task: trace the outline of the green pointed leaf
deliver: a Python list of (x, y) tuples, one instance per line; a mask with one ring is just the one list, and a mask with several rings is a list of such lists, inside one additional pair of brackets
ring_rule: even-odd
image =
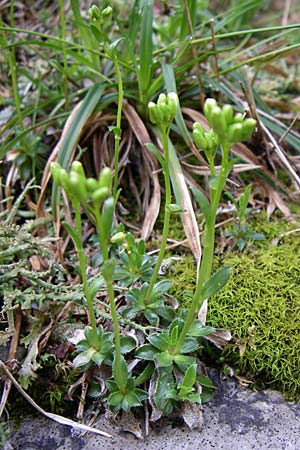
[(187, 370), (184, 376), (184, 378), (182, 382), (182, 386), (186, 387), (190, 387), (193, 386), (196, 380), (196, 374), (197, 366), (196, 364), (192, 364)]
[(199, 190), (193, 186), (190, 187), (192, 193), (196, 200), (202, 212), (206, 222), (208, 222), (210, 218), (211, 214), (211, 208), (210, 203), (206, 196)]
[(156, 351), (152, 345), (148, 344), (144, 344), (146, 345), (143, 345), (137, 349), (135, 356), (140, 359), (152, 361), (154, 360), (154, 356)]
[(157, 367), (167, 367), (172, 365), (174, 356), (170, 354), (168, 353), (170, 352), (164, 351), (166, 352), (158, 353), (154, 357)]
[(238, 203), (238, 215), (241, 222), (245, 217), (250, 195), (251, 194), (252, 184), (249, 184), (246, 188), (244, 192), (240, 197)]
[(165, 161), (162, 154), (159, 151), (155, 145), (151, 143), (147, 143), (146, 146), (154, 155), (156, 157), (160, 164), (163, 169), (165, 169)]
[(94, 348), (90, 347), (89, 349), (83, 352), (76, 356), (76, 357), (73, 361), (73, 366), (76, 368), (84, 366), (90, 364), (90, 363), (92, 360), (93, 356), (96, 352), (96, 350)]
[[(92, 327), (85, 327), (84, 333), (87, 340), (90, 346), (94, 348), (94, 349), (98, 351), (100, 348), (100, 339), (98, 333), (95, 334), (94, 329), (93, 331)], [(101, 333), (100, 331), (100, 335), (101, 337)]]
[(108, 283), (112, 283), (113, 281), (116, 262), (114, 258), (110, 258), (104, 262), (101, 268), (101, 272), (107, 284)]
[(157, 327), (159, 323), (159, 318), (156, 312), (153, 311), (148, 308), (144, 311), (144, 315), (147, 320), (152, 326)]
[(149, 362), (146, 366), (144, 370), (142, 372), (135, 380), (135, 386), (137, 386), (144, 383), (150, 379), (151, 378), (155, 368), (154, 364), (151, 362)]
[(99, 352), (95, 352), (92, 357), (92, 361), (98, 366), (100, 366), (103, 362), (105, 358), (105, 355), (103, 353)]
[(168, 349), (169, 347), (169, 337), (164, 333), (156, 333), (148, 336), (148, 339), (151, 344), (155, 347), (162, 351), (164, 351)]
[(169, 344), (172, 347), (176, 345), (178, 338), (179, 334), (179, 330), (177, 325), (176, 327), (172, 328), (170, 335)]
[(108, 396), (107, 402), (109, 406), (116, 407), (121, 407), (124, 396), (123, 392), (117, 391), (112, 393)]
[(199, 344), (198, 340), (192, 337), (186, 337), (180, 350), (180, 353), (190, 353), (195, 351), (199, 348), (200, 344)]
[(229, 267), (223, 267), (213, 274), (212, 276), (204, 286), (201, 291), (201, 298), (204, 299), (208, 299), (215, 295), (215, 294), (221, 290), (228, 281), (229, 280), (232, 269)]
[(126, 354), (135, 349), (136, 345), (136, 343), (135, 339), (129, 336), (123, 336), (120, 338), (121, 344), (121, 350), (122, 354)]
[(114, 358), (113, 367), (113, 375), (119, 389), (123, 392), (125, 389), (127, 384), (128, 378), (128, 368), (125, 360), (123, 356), (121, 356), (121, 361), (120, 367), (116, 366), (116, 357)]
[(192, 364), (195, 364), (196, 360), (193, 357), (180, 354), (174, 356), (174, 361), (177, 365), (182, 366), (186, 369), (188, 367)]
[(203, 326), (202, 322), (198, 319), (194, 321), (189, 330), (188, 335), (196, 337), (206, 336), (214, 332), (215, 330), (215, 328), (208, 326)]
[(176, 204), (171, 203), (167, 205), (166, 204), (166, 208), (169, 212), (174, 213), (180, 213), (185, 211), (180, 207), (180, 206)]
[(81, 248), (81, 236), (80, 236), (77, 234), (75, 229), (68, 223), (64, 221), (62, 223), (65, 228), (72, 239), (76, 248), (76, 249)]
[(201, 386), (213, 389), (215, 389), (215, 387), (212, 381), (209, 377), (202, 375), (197, 375), (197, 380), (201, 385)]

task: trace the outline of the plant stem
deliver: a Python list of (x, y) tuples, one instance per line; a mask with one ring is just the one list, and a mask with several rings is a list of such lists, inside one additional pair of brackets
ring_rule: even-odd
[(211, 197), (211, 214), (209, 219), (205, 225), (205, 230), (204, 234), (205, 238), (202, 258), (196, 289), (193, 296), (191, 305), (184, 323), (184, 325), (177, 342), (173, 350), (174, 354), (179, 353), (185, 338), (191, 326), (205, 299), (201, 292), (204, 286), (210, 278), (212, 269), (214, 251), (215, 237), (215, 228), (217, 209), (219, 205), (221, 196), (228, 174), (227, 168), (229, 148), (224, 145), (221, 167), (221, 169), (218, 175), (216, 190), (211, 189), (210, 193)]
[(145, 305), (148, 305), (150, 300), (152, 291), (158, 276), (159, 270), (164, 256), (167, 243), (168, 233), (169, 235), (170, 213), (169, 206), (171, 202), (171, 186), (169, 170), (169, 145), (168, 143), (169, 129), (162, 129), (162, 137), (164, 157), (164, 165), (163, 170), (165, 186), (165, 200), (164, 223), (163, 228), (162, 239), (159, 253), (155, 267), (150, 281), (145, 300)]
[(117, 111), (116, 128), (115, 133), (114, 156), (114, 171), (113, 192), (113, 196), (116, 203), (116, 196), (118, 184), (118, 174), (119, 152), (119, 147), (121, 136), (121, 119), (122, 115), (123, 97), (124, 94), (121, 74), (117, 56), (115, 50), (113, 50), (113, 61), (115, 69), (117, 79), (118, 89), (118, 106)]
[(89, 313), (89, 317), (94, 336), (95, 336), (95, 344), (97, 341), (97, 327), (95, 313), (94, 311), (93, 298), (90, 294), (87, 275), (87, 258), (84, 253), (83, 247), (82, 236), (82, 226), (80, 210), (80, 205), (77, 200), (73, 199), (73, 204), (75, 215), (75, 227), (76, 233), (78, 237), (78, 241), (75, 245), (79, 261), (80, 273), (82, 280), (84, 293), (87, 303)]
[[(119, 321), (115, 301), (113, 285), (113, 280), (106, 280), (107, 291), (109, 302), (111, 317), (113, 323), (113, 327), (115, 348), (114, 356), (115, 358), (114, 364), (115, 366), (115, 371), (117, 375), (116, 380), (118, 384), (118, 376), (121, 372), (121, 343), (120, 338)], [(103, 257), (103, 263), (109, 259), (109, 257), (107, 241), (105, 240), (101, 231), (101, 217), (100, 213), (98, 209), (94, 209), (94, 215), (96, 223), (96, 227), (99, 238), (99, 242)]]

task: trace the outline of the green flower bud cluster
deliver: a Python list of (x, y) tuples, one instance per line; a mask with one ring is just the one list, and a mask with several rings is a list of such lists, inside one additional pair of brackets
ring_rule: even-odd
[(197, 146), (205, 152), (214, 153), (220, 143), (219, 137), (218, 136), (212, 128), (209, 132), (205, 132), (204, 128), (198, 123), (196, 121), (193, 125), (193, 137), (195, 142)]
[(204, 107), (204, 113), (211, 127), (218, 136), (220, 140), (220, 142), (232, 145), (239, 142), (248, 140), (254, 131), (257, 122), (251, 118), (244, 119), (242, 114), (238, 113), (234, 115), (232, 105), (224, 105), (223, 107), (219, 107), (215, 99), (210, 98), (206, 100)]
[(149, 115), (151, 122), (158, 125), (159, 127), (168, 128), (174, 120), (176, 113), (179, 107), (179, 100), (177, 95), (174, 91), (166, 95), (161, 93), (158, 98), (157, 103), (151, 102), (148, 103)]
[(63, 169), (58, 162), (52, 162), (50, 170), (56, 184), (63, 188), (70, 199), (77, 199), (83, 206), (89, 203), (94, 207), (99, 208), (102, 204), (110, 195), (112, 180), (112, 173), (110, 168), (106, 167), (101, 171), (98, 179), (92, 178), (86, 178), (86, 176), (82, 164), (78, 161), (73, 161), (69, 174), (65, 169)]
[(106, 26), (109, 26), (111, 22), (112, 18), (112, 9), (109, 5), (101, 11), (100, 10), (96, 5), (92, 5), (90, 9), (89, 7), (88, 14), (88, 15), (90, 22), (90, 26), (93, 33), (97, 39), (101, 42), (103, 37), (101, 33), (102, 26), (104, 20)]

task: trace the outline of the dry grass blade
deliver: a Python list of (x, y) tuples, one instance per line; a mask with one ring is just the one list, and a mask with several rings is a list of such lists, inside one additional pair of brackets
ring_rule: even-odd
[(157, 163), (154, 157), (145, 144), (150, 143), (151, 139), (143, 122), (133, 107), (129, 103), (125, 101), (123, 105), (123, 112), (127, 119), (135, 135), (143, 150), (146, 160), (148, 163), (148, 172), (153, 184), (153, 191), (151, 199), (147, 207), (141, 231), (141, 238), (147, 239), (151, 233), (159, 213), (161, 199), (160, 186), (157, 173), (156, 172), (157, 168)]
[(296, 172), (291, 165), (283, 151), (283, 150), (279, 145), (274, 137), (264, 124), (261, 121), (261, 125), (262, 129), (269, 139), (271, 143), (274, 150), (282, 163), (287, 170), (296, 185), (298, 191), (300, 187), (300, 178)]
[(16, 388), (21, 394), (38, 412), (42, 414), (46, 417), (60, 424), (69, 426), (76, 429), (87, 431), (110, 438), (114, 437), (108, 433), (86, 425), (78, 423), (72, 420), (59, 415), (47, 412), (43, 409), (37, 404), (35, 402), (27, 393), (15, 379), (8, 369), (4, 363), (0, 359), (0, 368), (5, 374)]

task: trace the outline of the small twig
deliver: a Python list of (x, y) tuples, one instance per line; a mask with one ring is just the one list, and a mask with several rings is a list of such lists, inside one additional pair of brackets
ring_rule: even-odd
[(86, 371), (81, 379), (81, 394), (78, 408), (76, 418), (81, 421), (83, 420), (85, 401), (88, 390), (87, 372)]
[(263, 131), (268, 137), (277, 155), (282, 163), (287, 169), (294, 181), (295, 181), (299, 190), (300, 187), (300, 179), (298, 175), (293, 168), (288, 160), (288, 159), (284, 153), (271, 133), (263, 123), (261, 121), (261, 127)]
[(149, 424), (149, 412), (148, 403), (146, 400), (144, 403), (145, 423), (144, 421), (145, 429), (145, 436), (148, 436), (149, 434), (150, 427)]
[(293, 127), (295, 123), (300, 117), (299, 113), (293, 120), (289, 127), (285, 131), (278, 141), (279, 144), (284, 140), (287, 135), (291, 130)]
[(6, 376), (10, 379), (12, 383), (21, 394), (37, 411), (45, 416), (50, 419), (63, 425), (66, 425), (78, 429), (95, 433), (109, 438), (113, 437), (112, 435), (98, 429), (82, 424), (76, 422), (70, 419), (66, 418), (62, 416), (47, 412), (38, 405), (27, 393), (16, 380), (10, 372), (4, 363), (0, 359), (0, 368), (5, 372)]

